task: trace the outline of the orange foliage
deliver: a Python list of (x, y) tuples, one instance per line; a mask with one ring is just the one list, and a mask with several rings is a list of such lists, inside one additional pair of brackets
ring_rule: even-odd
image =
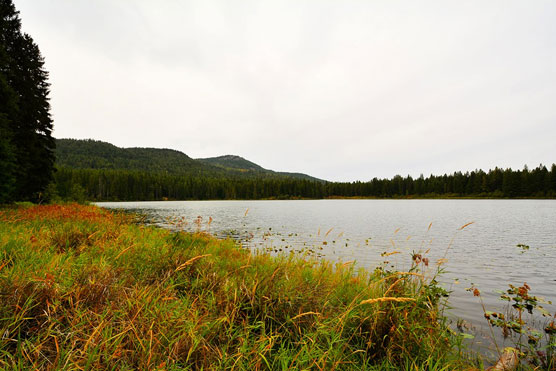
[(92, 221), (109, 220), (113, 219), (114, 215), (95, 206), (82, 205), (76, 204), (69, 204), (65, 205), (40, 205), (29, 207), (0, 211), (0, 220), (3, 221), (14, 222), (40, 220), (48, 219), (63, 220), (71, 220)]

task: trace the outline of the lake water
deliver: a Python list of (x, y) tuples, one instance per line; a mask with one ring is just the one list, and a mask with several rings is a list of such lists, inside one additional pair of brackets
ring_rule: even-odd
[[(479, 300), (465, 289), (473, 283), (480, 289), (487, 309), (500, 309), (504, 306), (495, 290), (507, 290), (508, 284), (521, 285), (525, 282), (532, 288), (531, 294), (556, 302), (556, 200), (297, 200), (293, 201), (186, 201), (97, 203), (102, 207), (124, 209), (145, 213), (151, 223), (175, 230), (205, 230), (219, 237), (232, 237), (251, 249), (263, 249), (272, 253), (299, 252), (334, 261), (355, 261), (360, 266), (371, 270), (386, 260), (402, 271), (410, 267), (412, 252), (428, 252), (431, 274), (435, 271), (437, 259), (446, 257), (447, 261), (443, 266), (446, 270), (441, 279), (444, 285), (451, 290), (449, 316), (467, 321), (480, 334), (486, 325)], [(554, 313), (555, 305), (545, 305), (546, 309)], [(401, 252), (385, 257), (384, 253)], [(477, 344), (485, 341), (477, 337)], [(520, 244), (530, 246), (526, 250)]]

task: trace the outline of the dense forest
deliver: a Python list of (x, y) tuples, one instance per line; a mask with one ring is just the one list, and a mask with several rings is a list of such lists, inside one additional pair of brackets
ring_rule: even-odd
[(549, 169), (542, 165), (532, 170), (493, 169), (487, 172), (480, 170), (464, 173), (458, 172), (448, 175), (412, 178), (399, 176), (389, 179), (373, 179), (367, 182), (328, 182), (302, 174), (296, 174), (271, 171), (238, 156), (229, 155), (205, 159), (193, 159), (181, 152), (168, 149), (142, 148), (120, 148), (108, 143), (92, 140), (56, 139), (57, 171), (55, 175), (55, 184), (49, 188), (49, 197), (59, 197), (63, 199), (129, 201), (134, 200), (245, 199), (267, 199), (357, 197), (391, 198), (414, 197), (481, 197), (504, 198), (535, 197), (556, 198), (556, 164)]
[(37, 201), (51, 180), (55, 157), (54, 152), (55, 143), (51, 134), (53, 126), (50, 114), (48, 73), (44, 68), (44, 61), (38, 47), (29, 35), (22, 32), (19, 14), (11, 0), (0, 0), (0, 204), (20, 200)]
[(190, 176), (225, 178), (289, 178), (319, 180), (305, 174), (278, 172), (266, 169), (239, 156), (230, 155), (200, 159), (192, 159), (184, 153), (173, 149), (143, 148), (121, 148), (109, 143), (95, 140), (56, 139), (56, 162), (58, 166), (77, 169), (103, 169), (107, 170), (114, 169), (162, 173)]
[(531, 170), (526, 168), (522, 170), (496, 169), (485, 172), (481, 170), (463, 173), (459, 172), (448, 175), (413, 178), (397, 176), (391, 179), (373, 179), (368, 182), (354, 182), (348, 183), (328, 182), (282, 177), (267, 178), (215, 177), (171, 174), (167, 173), (112, 169), (74, 169), (61, 166), (55, 174), (56, 188), (51, 191), (63, 199), (116, 200), (152, 200), (175, 199), (179, 200), (198, 199), (240, 199), (301, 198), (360, 197), (393, 198), (414, 197), (477, 197), (510, 198), (530, 197), (551, 198), (556, 197), (556, 164), (549, 171), (544, 165)]

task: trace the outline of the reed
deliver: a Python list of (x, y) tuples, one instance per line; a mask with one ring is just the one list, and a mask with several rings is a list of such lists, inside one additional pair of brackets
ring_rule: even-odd
[(426, 280), (415, 265), (410, 272), (396, 272), (378, 268), (371, 272), (356, 269), (353, 264), (335, 264), (292, 255), (272, 256), (243, 249), (231, 240), (219, 240), (202, 233), (177, 233), (136, 223), (133, 216), (109, 212), (93, 206), (73, 205), (46, 205), (0, 210), (0, 369), (59, 369), (63, 370), (104, 369), (214, 369), (415, 370), (441, 370), (464, 369), (468, 363), (453, 351), (458, 339), (448, 328), (439, 311), (440, 300), (445, 292), (434, 281)]

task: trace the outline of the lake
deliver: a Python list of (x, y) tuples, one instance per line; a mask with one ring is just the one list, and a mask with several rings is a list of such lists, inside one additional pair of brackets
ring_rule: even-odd
[[(487, 309), (500, 309), (504, 306), (495, 290), (507, 290), (508, 284), (521, 285), (525, 282), (532, 288), (530, 293), (556, 302), (556, 200), (310, 200), (274, 201), (175, 201), (153, 202), (101, 202), (99, 206), (140, 212), (146, 215), (149, 223), (176, 230), (207, 231), (219, 237), (230, 237), (240, 241), (247, 248), (264, 250), (274, 254), (296, 252), (334, 261), (355, 261), (358, 266), (371, 270), (385, 261), (401, 270), (410, 268), (412, 252), (428, 253), (431, 276), (436, 270), (437, 259), (447, 257), (443, 267), (446, 271), (441, 277), (442, 285), (451, 290), (449, 316), (465, 320), (481, 335), (486, 324), (479, 300), (466, 290), (473, 283), (480, 289)], [(552, 314), (556, 309), (554, 305), (544, 305)], [(480, 344), (485, 341), (477, 337), (476, 342)]]

